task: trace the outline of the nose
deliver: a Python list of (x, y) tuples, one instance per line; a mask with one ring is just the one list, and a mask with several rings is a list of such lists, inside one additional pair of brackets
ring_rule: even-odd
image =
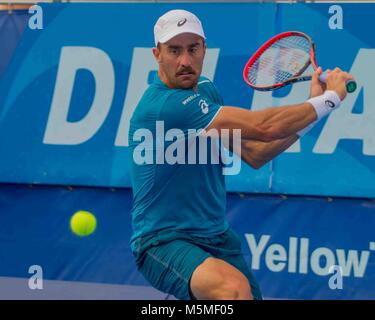
[(190, 67), (192, 63), (192, 60), (190, 54), (186, 51), (181, 55), (180, 60), (180, 65), (184, 67)]

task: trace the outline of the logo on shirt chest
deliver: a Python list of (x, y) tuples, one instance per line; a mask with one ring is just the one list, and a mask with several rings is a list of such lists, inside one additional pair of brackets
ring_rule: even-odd
[(199, 102), (199, 105), (201, 109), (204, 114), (207, 114), (209, 110), (207, 101), (203, 99), (202, 98)]
[(201, 94), (195, 93), (197, 94), (194, 94), (190, 96), (184, 100), (183, 100), (182, 104), (185, 105), (187, 104), (194, 99), (200, 95)]

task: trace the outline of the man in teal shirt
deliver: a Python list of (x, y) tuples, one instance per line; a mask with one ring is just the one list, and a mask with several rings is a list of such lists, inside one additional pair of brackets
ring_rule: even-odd
[[(200, 76), (206, 49), (204, 32), (200, 20), (193, 14), (183, 10), (172, 10), (160, 17), (154, 27), (155, 47), (153, 53), (159, 65), (158, 73), (138, 104), (131, 119), (130, 128), (131, 174), (134, 198), (132, 212), (132, 218), (134, 233), (131, 240), (131, 246), (139, 270), (154, 287), (179, 299), (262, 299), (260, 288), (243, 257), (240, 238), (230, 229), (225, 219), (226, 198), (221, 139), (211, 133), (215, 130), (220, 133), (226, 130), (232, 137), (236, 129), (242, 130), (240, 145), (226, 145), (253, 167), (257, 169), (286, 149), (301, 136), (305, 128), (317, 121), (317, 114), (328, 113), (320, 101), (311, 99), (304, 103), (254, 112), (240, 108), (224, 106), (223, 101), (212, 82), (206, 78)], [(319, 68), (313, 76), (311, 93), (313, 97), (327, 95), (339, 105), (346, 94), (344, 81), (351, 77), (340, 70), (334, 70), (328, 78), (327, 88), (318, 81), (318, 75), (322, 72)], [(207, 141), (203, 149), (200, 144), (202, 140)]]
[[(139, 157), (140, 161), (132, 163), (133, 186), (134, 198), (133, 215), (135, 231), (133, 238), (156, 231), (177, 229), (209, 236), (224, 232), (228, 227), (224, 220), (225, 204), (225, 187), (221, 163), (211, 165), (195, 163), (187, 164), (170, 164), (164, 159), (160, 158), (156, 161), (156, 150), (152, 154), (152, 158), (149, 164), (141, 164), (143, 148), (138, 146), (140, 141), (134, 141), (134, 134), (137, 130), (141, 133), (146, 128), (153, 137), (157, 137), (157, 126), (163, 129), (158, 140), (162, 140), (164, 133), (171, 129), (179, 128), (181, 132), (180, 143), (187, 144), (193, 139), (199, 139), (193, 136), (189, 137), (189, 129), (205, 129), (222, 106), (222, 101), (212, 83), (201, 76), (196, 92), (190, 89), (170, 89), (156, 76), (154, 82), (147, 90), (138, 105), (132, 117), (130, 130), (131, 144), (133, 158)], [(172, 142), (166, 142), (160, 153), (162, 157)], [(203, 113), (199, 104), (200, 100), (206, 106), (207, 112)], [(150, 142), (150, 151), (155, 139)], [(184, 151), (189, 147), (184, 145)], [(181, 162), (187, 162), (184, 157)]]

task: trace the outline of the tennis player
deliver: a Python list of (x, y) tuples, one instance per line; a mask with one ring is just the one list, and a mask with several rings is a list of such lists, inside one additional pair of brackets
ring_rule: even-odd
[[(211, 81), (201, 76), (202, 66), (206, 50), (205, 35), (200, 20), (192, 13), (182, 10), (172, 10), (160, 17), (154, 27), (155, 47), (152, 52), (160, 67), (154, 81), (145, 92), (132, 116), (129, 133), (132, 158), (131, 173), (133, 192), (132, 222), (134, 231), (131, 241), (131, 245), (138, 269), (152, 286), (179, 299), (263, 299), (260, 288), (242, 255), (240, 238), (229, 226), (225, 218), (226, 194), (222, 163), (171, 164), (160, 161), (160, 147), (164, 153), (172, 143), (171, 139), (164, 141), (158, 136), (158, 126), (162, 125), (165, 130), (177, 129), (183, 132), (182, 140), (191, 141), (211, 130), (240, 129), (242, 136), (240, 148), (233, 148), (247, 164), (255, 168), (259, 168), (289, 147), (315, 123), (330, 112), (338, 107), (346, 95), (345, 83), (351, 76), (337, 68), (329, 73), (326, 86), (319, 82), (320, 67), (314, 74), (311, 84), (311, 99), (299, 104), (255, 111), (251, 111), (237, 107), (225, 106), (219, 93)], [(136, 158), (153, 148), (152, 161), (140, 163)], [(200, 133), (192, 137), (190, 129), (194, 129)], [(149, 133), (139, 139), (141, 130)], [(187, 142), (184, 146), (185, 152), (192, 145)], [(208, 149), (213, 142), (208, 134)], [(146, 137), (152, 137), (152, 142), (146, 142)]]

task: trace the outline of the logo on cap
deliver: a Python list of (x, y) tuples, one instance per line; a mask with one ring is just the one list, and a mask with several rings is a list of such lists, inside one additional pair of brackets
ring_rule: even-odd
[(333, 108), (335, 107), (335, 103), (329, 100), (326, 100), (325, 103), (328, 107)]
[(187, 21), (187, 20), (188, 19), (185, 18), (181, 19), (179, 22), (178, 20), (177, 26), (180, 27), (184, 25)]

